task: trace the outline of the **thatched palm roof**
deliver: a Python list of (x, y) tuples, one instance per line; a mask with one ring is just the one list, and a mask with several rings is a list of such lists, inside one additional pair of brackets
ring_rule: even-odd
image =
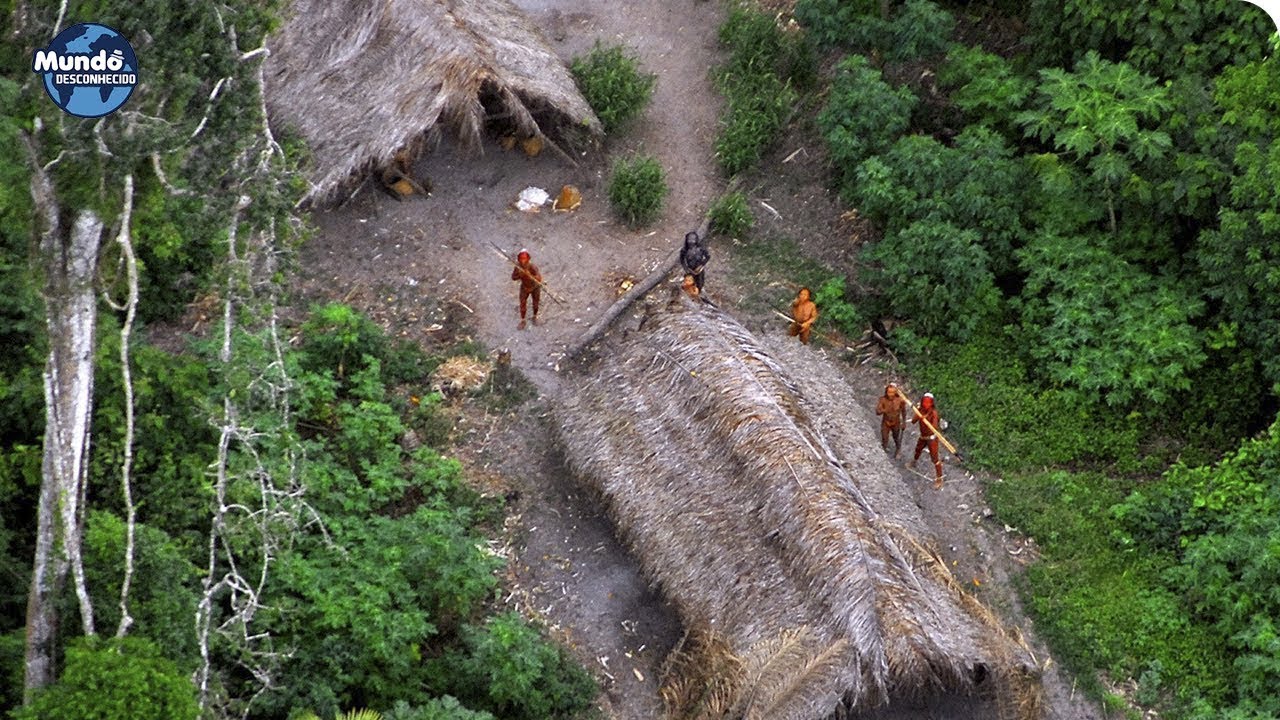
[(283, 28), (269, 42), (270, 55), (265, 66), (268, 109), (273, 123), (292, 126), (306, 139), (314, 155), (310, 199), (330, 197), (352, 178), (390, 161), (397, 149), (414, 146), (440, 123), (456, 131), (466, 144), (478, 145), (488, 112), (503, 113), (523, 135), (544, 137), (549, 124), (574, 124), (598, 135), (601, 125), (579, 92), (566, 67), (524, 15), (507, 0), (295, 0)]
[(678, 611), (697, 642), (666, 689), (674, 716), (814, 720), (904, 695), (944, 689), (966, 693), (984, 684), (1012, 694), (1033, 687), (1034, 663), (1025, 649), (951, 579), (945, 565), (894, 518), (879, 513), (820, 428), (827, 422), (788, 371), (730, 316), (680, 296), (602, 354), (594, 371), (557, 411), (565, 454), (572, 469), (602, 494), (621, 536)]

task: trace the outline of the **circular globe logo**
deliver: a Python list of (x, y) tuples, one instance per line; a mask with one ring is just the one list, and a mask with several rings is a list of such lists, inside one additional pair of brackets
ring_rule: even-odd
[(71, 115), (86, 118), (96, 118), (117, 110), (130, 96), (138, 82), (138, 68), (136, 56), (130, 43), (112, 28), (95, 23), (82, 23), (64, 29), (44, 49), (36, 50), (33, 61), (33, 71), (43, 75), (43, 83), (47, 93), (59, 108)]

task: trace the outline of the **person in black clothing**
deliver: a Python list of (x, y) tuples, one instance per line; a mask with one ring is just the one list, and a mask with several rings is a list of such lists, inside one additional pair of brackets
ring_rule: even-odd
[(705, 278), (704, 274), (705, 268), (710, 259), (710, 254), (696, 231), (690, 231), (685, 237), (683, 246), (680, 253), (680, 261), (686, 273), (693, 276), (696, 287), (700, 294), (703, 288)]

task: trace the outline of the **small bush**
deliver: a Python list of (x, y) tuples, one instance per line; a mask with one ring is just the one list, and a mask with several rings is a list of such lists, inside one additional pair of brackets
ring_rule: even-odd
[(710, 221), (710, 226), (713, 232), (735, 238), (741, 238), (752, 228), (754, 221), (745, 194), (739, 191), (735, 191), (722, 196), (713, 203), (709, 211)]
[(928, 0), (909, 0), (897, 8), (887, 17), (881, 16), (881, 3), (875, 0), (798, 0), (794, 15), (820, 45), (841, 47), (861, 53), (876, 52), (891, 62), (905, 62), (944, 51), (955, 25), (954, 18), (937, 4)]
[(832, 162), (838, 175), (852, 173), (860, 162), (868, 157), (885, 151), (908, 128), (911, 114), (918, 100), (907, 88), (893, 88), (883, 80), (881, 74), (864, 56), (852, 55), (839, 64), (826, 105), (817, 117), (818, 126), (828, 145)]
[(514, 613), (509, 612), (492, 617), (482, 626), (467, 626), (462, 629), (462, 638), (466, 648), (466, 655), (452, 653), (428, 663), (444, 686), (440, 690), (461, 699), (468, 707), (481, 708), (507, 720), (557, 720), (577, 717), (591, 705), (598, 690), (593, 679), (558, 646), (545, 640), (536, 628)]
[(608, 189), (609, 198), (616, 214), (632, 228), (638, 228), (653, 222), (659, 217), (669, 189), (665, 182), (665, 174), (657, 159), (650, 155), (637, 155), (618, 161), (614, 166)]
[(727, 101), (727, 111), (722, 120), (722, 130), (715, 143), (715, 156), (725, 173), (730, 176), (749, 169), (757, 163), (767, 148), (774, 143), (798, 99), (795, 92), (775, 75), (762, 74), (755, 76), (723, 76), (718, 84)]
[(194, 686), (173, 663), (161, 657), (153, 644), (133, 637), (107, 643), (90, 638), (78, 640), (67, 649), (65, 668), (59, 680), (35, 696), (31, 703), (17, 710), (14, 715), (15, 720), (161, 720), (196, 720), (199, 714)]
[(640, 113), (649, 102), (656, 82), (656, 75), (640, 72), (638, 60), (626, 54), (621, 46), (605, 48), (597, 41), (592, 51), (585, 56), (573, 58), (570, 69), (581, 92), (600, 120), (607, 134), (614, 132)]

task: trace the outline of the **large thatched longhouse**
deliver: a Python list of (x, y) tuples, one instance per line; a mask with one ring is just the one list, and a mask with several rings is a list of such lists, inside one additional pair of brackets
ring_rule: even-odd
[(271, 123), (293, 127), (307, 142), (315, 158), (308, 200), (328, 200), (373, 169), (389, 164), (400, 149), (415, 155), (425, 141), (443, 126), (457, 133), (464, 143), (478, 147), (487, 119), (500, 117), (521, 136), (545, 138), (554, 128), (572, 126), (596, 135), (602, 131), (598, 120), (578, 90), (565, 65), (525, 16), (508, 0), (294, 0), (283, 28), (270, 41), (265, 78)]
[[(879, 512), (872, 499), (894, 507), (890, 494), (906, 495), (880, 480), (870, 493), (846, 467), (870, 467), (830, 441), (823, 429), (848, 419), (825, 417), (832, 408), (812, 402), (790, 371), (729, 315), (680, 296), (647, 317), (639, 330), (609, 341), (592, 370), (558, 411), (562, 443), (572, 470), (602, 494), (623, 540), (680, 614), (690, 638), (676, 653), (663, 689), (672, 717), (814, 720), (843, 716), (897, 698), (943, 691), (963, 693), (990, 690), (1008, 716), (1035, 716), (1038, 682), (1031, 654), (953, 581), (943, 561), (914, 539), (916, 521)], [(809, 376), (810, 392), (824, 387), (823, 380)]]

